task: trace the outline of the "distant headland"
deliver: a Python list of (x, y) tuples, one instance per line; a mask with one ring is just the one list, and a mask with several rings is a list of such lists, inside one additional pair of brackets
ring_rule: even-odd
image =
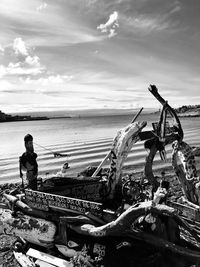
[(177, 113), (179, 117), (200, 117), (200, 105), (184, 105), (176, 109), (175, 110)]
[(40, 117), (40, 116), (33, 117), (28, 115), (10, 115), (6, 114), (1, 111), (0, 112), (0, 123), (3, 122), (7, 122), (22, 121), (26, 121), (41, 120), (49, 120), (49, 118), (45, 116)]
[[(174, 109), (178, 116), (182, 118), (185, 117), (200, 117), (200, 105), (184, 105), (182, 106)], [(155, 113), (159, 113), (161, 111), (155, 111), (157, 112), (153, 112)]]

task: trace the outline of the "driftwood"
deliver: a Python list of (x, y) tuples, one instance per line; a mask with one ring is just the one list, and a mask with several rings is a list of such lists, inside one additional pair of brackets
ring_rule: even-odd
[(13, 253), (15, 258), (19, 264), (23, 267), (36, 267), (36, 265), (29, 257), (24, 254), (20, 252), (16, 252), (14, 251)]
[(12, 195), (6, 194), (4, 193), (3, 195), (6, 200), (8, 201), (9, 205), (13, 211), (15, 208), (15, 206), (21, 209), (25, 212), (31, 212), (32, 210), (28, 205), (23, 202), (17, 197)]
[(169, 251), (170, 251), (175, 254), (180, 256), (186, 259), (192, 260), (196, 262), (199, 262), (200, 258), (200, 253), (197, 249), (197, 251), (195, 251), (186, 247), (183, 247), (179, 245), (177, 245), (173, 243), (158, 237), (152, 235), (147, 233), (127, 230), (126, 232), (126, 236), (130, 236), (128, 237), (133, 238), (136, 240), (139, 240), (144, 242), (145, 243), (154, 247), (160, 248), (158, 249), (161, 251), (163, 250), (165, 253), (167, 249)]
[(39, 259), (43, 261), (49, 263), (54, 265), (52, 266), (65, 267), (73, 267), (73, 264), (68, 261), (62, 259), (48, 254), (37, 250), (35, 249), (30, 248), (27, 253), (27, 255), (36, 259)]
[(183, 139), (183, 130), (179, 119), (176, 113), (172, 107), (162, 98), (158, 92), (158, 91), (155, 85), (150, 85), (149, 90), (153, 95), (162, 105), (166, 107), (166, 108), (170, 114), (172, 118), (174, 118), (176, 125), (177, 131), (178, 129), (178, 133), (181, 139), (182, 137)]
[(80, 233), (83, 234), (95, 237), (116, 236), (118, 236), (122, 235), (129, 229), (131, 230), (134, 223), (138, 218), (151, 212), (163, 214), (171, 216), (172, 215), (176, 213), (176, 210), (168, 206), (159, 204), (154, 207), (151, 200), (147, 202), (141, 202), (140, 204), (136, 204), (136, 205), (129, 208), (124, 212), (115, 220), (102, 226), (96, 227), (94, 225), (86, 224), (79, 227), (72, 225), (70, 225), (71, 228)]
[(36, 265), (42, 267), (54, 267), (56, 266), (51, 264), (38, 259), (35, 261), (35, 263)]
[(173, 144), (172, 161), (172, 165), (177, 176), (182, 186), (183, 191), (185, 195), (188, 200), (189, 201), (197, 205), (200, 205), (200, 180), (197, 174), (195, 159), (193, 151), (193, 148), (189, 146), (186, 142), (181, 141), (175, 141)]
[[(160, 95), (155, 85), (150, 85), (149, 90), (153, 95), (163, 106), (163, 107), (158, 124), (156, 129), (150, 133), (146, 132), (146, 139), (148, 139), (145, 143), (145, 147), (149, 150), (148, 154), (146, 158), (146, 162), (144, 172), (145, 176), (152, 185), (154, 190), (158, 185), (158, 183), (155, 178), (153, 172), (152, 167), (154, 158), (158, 150), (160, 152), (161, 158), (161, 159), (165, 159), (165, 146), (169, 144), (178, 139), (182, 140), (183, 136), (183, 132), (180, 121), (177, 115), (173, 109)], [(166, 131), (166, 120), (169, 112), (170, 116), (174, 119), (174, 126), (169, 129), (170, 131), (168, 134)], [(145, 133), (142, 137), (143, 140), (145, 140)]]
[(107, 194), (108, 198), (113, 199), (116, 194), (116, 186), (121, 186), (121, 182), (122, 168), (125, 161), (134, 143), (135, 143), (140, 140), (139, 134), (145, 126), (146, 126), (147, 122), (135, 122), (138, 117), (142, 111), (143, 109), (142, 107), (140, 110), (135, 116), (130, 124), (124, 128), (119, 131), (118, 131), (117, 135), (114, 139), (112, 144), (111, 149), (102, 161), (95, 171), (92, 176), (93, 177), (97, 176), (105, 162), (109, 159), (110, 161), (110, 169), (108, 177), (108, 190)]
[[(97, 238), (103, 238), (109, 236), (122, 237), (127, 237), (131, 238), (132, 242), (139, 240), (158, 248), (160, 250), (167, 250), (184, 257), (189, 259), (196, 260), (200, 260), (199, 248), (196, 248), (196, 250), (189, 249), (181, 246), (180, 243), (179, 227), (181, 227), (188, 231), (193, 238), (199, 243), (200, 239), (195, 230), (191, 229), (189, 225), (177, 215), (177, 211), (173, 208), (162, 204), (157, 204), (155, 207), (150, 200), (149, 202), (144, 202), (137, 205), (133, 206), (128, 209), (123, 213), (115, 220), (105, 225), (98, 227), (93, 226), (95, 225), (87, 224), (80, 226), (70, 224), (69, 227), (78, 233), (84, 235)], [(140, 219), (149, 221), (149, 225), (151, 225), (151, 231), (146, 231), (139, 229), (137, 224), (140, 220)], [(164, 222), (166, 222), (166, 230), (163, 231), (163, 226), (159, 229), (159, 221), (163, 216), (165, 217)], [(158, 224), (155, 222), (158, 221)]]
[(46, 247), (50, 247), (53, 245), (54, 239), (56, 232), (56, 227), (54, 223), (40, 218), (36, 218), (19, 213), (18, 212), (14, 218), (12, 215), (12, 211), (8, 209), (0, 209), (0, 218), (1, 216), (0, 225), (0, 233), (5, 233), (7, 234), (19, 236), (24, 239), (32, 243), (42, 246)]
[[(111, 151), (109, 151), (105, 157), (99, 165), (95, 171), (92, 176), (93, 177), (97, 176), (105, 162), (107, 161), (108, 158), (109, 160), (111, 153)], [(143, 109), (142, 107), (139, 111), (134, 117), (131, 123), (132, 124), (133, 124), (141, 113)]]
[(147, 124), (144, 120), (143, 122), (135, 122), (130, 124), (123, 129), (120, 130), (114, 140), (111, 148), (110, 157), (111, 159), (110, 170), (108, 178), (110, 187), (109, 198), (113, 198), (113, 197), (115, 193), (116, 185), (122, 184), (121, 183), (121, 179), (122, 169), (124, 162), (127, 157), (129, 152), (132, 148), (133, 144), (140, 140), (139, 135), (139, 134), (146, 125)]

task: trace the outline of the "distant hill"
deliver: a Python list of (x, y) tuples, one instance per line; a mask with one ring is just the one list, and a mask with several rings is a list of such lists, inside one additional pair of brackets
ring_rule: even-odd
[(200, 105), (184, 105), (176, 109), (175, 110), (179, 117), (199, 117), (200, 115)]
[(36, 116), (38, 117), (34, 117), (27, 115), (20, 116), (18, 115), (9, 115), (0, 111), (0, 122), (6, 122), (21, 121), (25, 121), (40, 120), (48, 120), (49, 118), (44, 116), (40, 117)]
[[(138, 108), (126, 109), (110, 109), (106, 108), (102, 109), (92, 109), (72, 110), (60, 110), (54, 111), (56, 110), (48, 111), (38, 111), (22, 113), (19, 113), (19, 115), (41, 116), (46, 116), (51, 119), (52, 118), (61, 118), (61, 117), (65, 118), (84, 117), (88, 117), (105, 116), (124, 115), (133, 115), (137, 113), (140, 109), (139, 106)], [(142, 115), (143, 114), (149, 113), (155, 111), (155, 109), (146, 108), (142, 111)], [(16, 115), (16, 113), (12, 113), (12, 115)]]

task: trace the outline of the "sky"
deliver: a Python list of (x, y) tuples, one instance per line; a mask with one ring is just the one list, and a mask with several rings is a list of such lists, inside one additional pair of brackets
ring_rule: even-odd
[(159, 104), (149, 92), (148, 88), (150, 84), (155, 84), (158, 88), (160, 93), (169, 103), (173, 107), (200, 104), (200, 94), (199, 90), (200, 78), (200, 19), (199, 15), (200, 7), (200, 0), (68, 0), (0, 0), (0, 23), (1, 27), (0, 42), (0, 110), (7, 113), (18, 112), (50, 111), (97, 110), (117, 109), (126, 110), (144, 108), (158, 108)]

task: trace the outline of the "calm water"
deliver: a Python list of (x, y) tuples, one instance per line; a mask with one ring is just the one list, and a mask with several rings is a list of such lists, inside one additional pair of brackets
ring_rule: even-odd
[[(71, 158), (72, 167), (77, 165), (82, 161), (81, 154), (82, 149), (90, 150), (91, 158), (87, 158), (86, 154), (83, 157), (87, 163), (93, 160), (97, 163), (102, 159), (109, 149), (112, 140), (116, 135), (118, 130), (130, 123), (134, 116), (127, 115), (125, 116), (109, 116), (101, 117), (79, 118), (68, 118), (21, 122), (0, 123), (0, 177), (1, 179), (18, 176), (18, 157), (25, 151), (23, 138), (28, 133), (32, 134), (36, 143), (55, 152), (60, 151), (68, 152), (70, 148), (73, 155)], [(190, 118), (181, 120), (185, 135), (185, 140), (190, 144), (200, 146), (200, 118)], [(40, 147), (35, 144), (35, 150), (38, 154), (38, 157), (40, 170), (46, 171), (54, 168), (58, 171), (59, 165), (63, 163), (64, 159), (60, 159), (56, 160), (52, 158), (51, 152)], [(151, 129), (151, 122), (158, 120), (158, 115), (141, 115), (137, 120), (145, 120), (149, 122), (145, 130)], [(135, 154), (136, 159), (146, 154), (142, 149), (142, 144), (140, 144)], [(76, 148), (81, 150), (75, 153), (75, 147)], [(91, 153), (91, 148), (94, 151)]]
[[(131, 122), (133, 116), (107, 116), (103, 117), (77, 118), (66, 118), (37, 121), (18, 122), (0, 123), (0, 130), (1, 141), (0, 150), (0, 158), (5, 158), (22, 153), (24, 150), (24, 146), (23, 137), (28, 133), (32, 134), (35, 142), (43, 146), (47, 147), (57, 145), (61, 145), (64, 143), (69, 143), (108, 138), (113, 138), (119, 129), (125, 126)], [(141, 116), (140, 120), (144, 120), (148, 118)]]

